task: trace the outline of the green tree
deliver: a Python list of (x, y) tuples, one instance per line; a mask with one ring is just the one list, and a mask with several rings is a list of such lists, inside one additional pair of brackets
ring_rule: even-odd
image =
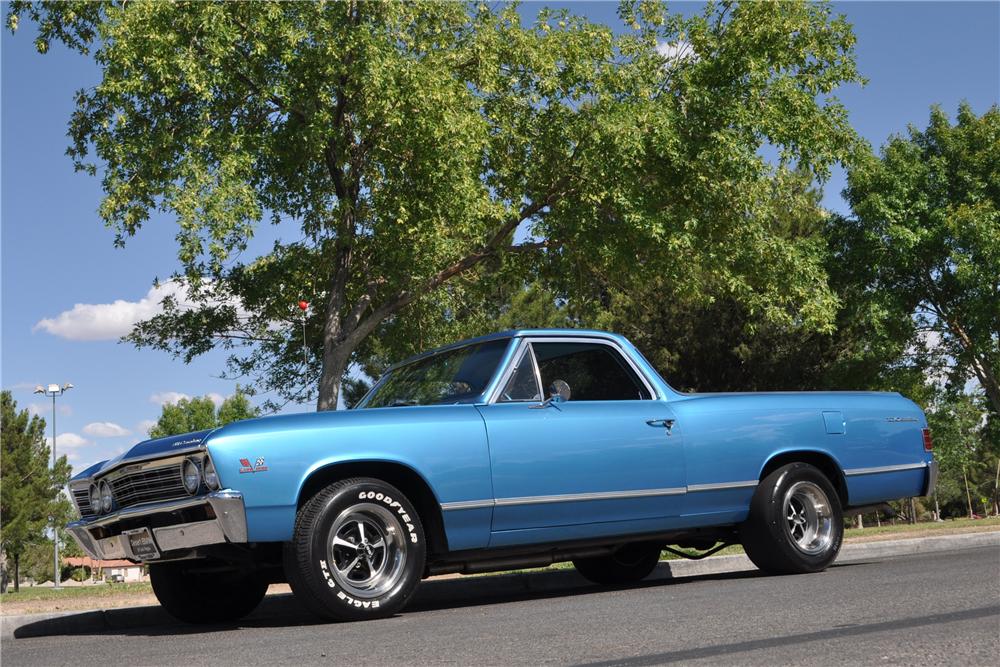
[(217, 409), (214, 402), (208, 396), (181, 399), (175, 403), (164, 404), (156, 424), (149, 430), (150, 438), (157, 438), (197, 431), (213, 429), (231, 422), (258, 417), (260, 413), (259, 408), (252, 406), (246, 393), (238, 386), (233, 395), (225, 399)]
[[(291, 400), (316, 396), (319, 410), (336, 408), (342, 380), (352, 362), (407, 353), (417, 344), (434, 344), (454, 329), (452, 319), (496, 277), (538, 271), (562, 291), (590, 272), (659, 276), (696, 294), (715, 286), (776, 321), (799, 319), (812, 328), (829, 328), (832, 297), (816, 258), (771, 233), (757, 213), (768, 204), (775, 167), (761, 156), (765, 147), (821, 177), (853, 155), (857, 140), (833, 91), (856, 80), (851, 27), (825, 4), (801, 2), (712, 2), (697, 16), (670, 15), (660, 2), (622, 2), (623, 34), (564, 11), (543, 10), (526, 26), (514, 5), (439, 3), (113, 3), (11, 2), (7, 25), (29, 17), (37, 26), (40, 52), (54, 39), (93, 57), (103, 73), (97, 87), (80, 91), (70, 125), (70, 154), (78, 168), (102, 176), (101, 215), (123, 244), (159, 210), (177, 218), (182, 297), (165, 299), (163, 313), (138, 325), (128, 340), (191, 358), (219, 345), (230, 349), (229, 370)], [(264, 220), (284, 230), (270, 252), (248, 262), (240, 257)], [(304, 369), (295, 301), (304, 296), (316, 306), (306, 322), (312, 358)]]
[[(70, 477), (71, 469), (64, 455), (56, 461), (54, 469), (49, 469), (50, 451), (45, 436), (45, 421), (37, 416), (30, 416), (27, 410), (19, 411), (11, 393), (7, 390), (0, 392), (0, 439), (2, 443), (2, 466), (0, 470), (0, 514), (3, 518), (0, 534), (0, 545), (8, 559), (14, 563), (14, 590), (18, 591), (21, 560), (31, 546), (43, 542), (45, 530), (54, 521), (61, 522), (71, 510), (67, 499), (59, 493)], [(49, 548), (49, 569), (52, 565), (52, 550)]]
[(954, 386), (961, 389), (971, 377), (984, 389), (993, 415), (1000, 415), (1000, 230), (1000, 108), (993, 106), (978, 118), (967, 104), (962, 104), (955, 125), (941, 109), (933, 107), (926, 131), (910, 127), (907, 136), (891, 137), (879, 156), (859, 161), (849, 169), (847, 195), (854, 216), (844, 224), (850, 250), (849, 262), (872, 268), (866, 287), (889, 309), (913, 315), (913, 347), (931, 352)]
[(987, 464), (994, 462), (999, 452), (997, 447), (989, 447), (984, 437), (984, 423), (985, 401), (981, 394), (942, 393), (926, 414), (934, 436), (935, 456), (941, 467), (940, 477), (942, 481), (942, 504), (964, 506), (970, 519), (974, 515), (973, 497), (992, 497), (992, 466)]

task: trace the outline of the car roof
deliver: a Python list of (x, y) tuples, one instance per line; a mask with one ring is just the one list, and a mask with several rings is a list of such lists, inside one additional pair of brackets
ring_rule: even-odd
[(623, 338), (615, 333), (597, 330), (564, 328), (553, 328), (551, 329), (516, 329), (492, 333), (477, 337), (463, 340), (423, 352), (396, 363), (389, 367), (386, 372), (390, 371), (418, 360), (448, 351), (470, 345), (483, 343), (491, 341), (519, 337), (532, 336), (551, 337), (556, 336), (597, 337), (622, 342)]

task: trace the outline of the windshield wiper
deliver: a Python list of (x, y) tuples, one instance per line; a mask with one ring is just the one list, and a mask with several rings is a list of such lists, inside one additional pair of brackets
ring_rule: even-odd
[(418, 405), (418, 401), (414, 399), (394, 399), (389, 405), (390, 407), (409, 406), (413, 406)]

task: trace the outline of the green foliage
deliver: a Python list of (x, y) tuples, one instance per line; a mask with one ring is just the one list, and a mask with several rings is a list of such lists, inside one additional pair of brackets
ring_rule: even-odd
[(942, 392), (927, 411), (928, 422), (932, 430), (935, 446), (935, 457), (941, 466), (937, 493), (943, 516), (961, 516), (980, 511), (984, 514), (996, 512), (996, 471), (1000, 453), (1000, 442), (989, 437), (985, 421), (987, 406), (985, 397), (980, 393)]
[[(72, 505), (60, 492), (70, 477), (71, 469), (64, 455), (56, 461), (54, 469), (49, 469), (50, 453), (45, 436), (45, 421), (38, 416), (30, 416), (27, 410), (19, 411), (11, 393), (7, 390), (0, 392), (0, 440), (2, 444), (2, 466), (0, 470), (0, 514), (3, 518), (0, 530), (0, 545), (9, 560), (19, 561), (30, 548), (45, 541), (44, 532), (54, 521), (60, 526), (73, 512)], [(51, 572), (52, 549), (50, 541), (49, 566)]]
[(235, 393), (224, 400), (217, 410), (213, 401), (207, 396), (180, 400), (176, 403), (164, 404), (156, 424), (149, 430), (150, 438), (157, 438), (197, 431), (213, 429), (235, 421), (254, 418), (260, 415), (259, 408), (252, 406), (245, 392), (238, 385)]
[[(817, 254), (775, 232), (769, 216), (774, 180), (793, 164), (823, 178), (833, 163), (851, 161), (858, 143), (833, 92), (844, 83), (858, 82), (850, 26), (825, 4), (798, 2), (709, 3), (701, 14), (684, 19), (655, 2), (623, 2), (618, 14), (627, 28), (623, 35), (565, 11), (542, 10), (526, 25), (514, 6), (447, 3), (13, 3), (9, 5), (8, 26), (26, 17), (38, 25), (40, 52), (54, 39), (92, 56), (103, 73), (97, 87), (80, 91), (70, 126), (70, 155), (78, 168), (101, 176), (105, 197), (99, 212), (122, 245), (159, 209), (178, 220), (178, 279), (187, 292), (184, 304), (168, 298), (163, 313), (139, 325), (128, 340), (173, 352), (187, 360), (219, 345), (230, 350), (229, 371), (291, 401), (317, 397), (320, 410), (334, 408), (345, 371), (353, 362), (368, 367), (450, 338), (470, 304), (481, 303), (493, 282), (539, 279), (557, 295), (588, 289), (593, 275), (630, 276), (636, 285), (657, 277), (688, 298), (725, 294), (767, 322), (829, 331), (835, 302)], [(281, 226), (281, 239), (268, 254), (247, 260), (241, 257), (255, 231), (268, 222)], [(302, 368), (300, 316), (294, 305), (302, 297), (315, 305), (306, 321), (310, 358)], [(761, 156), (764, 148), (776, 150), (783, 165), (777, 169)], [(679, 54), (664, 57), (656, 47), (666, 42)]]
[(914, 312), (912, 346), (930, 355), (955, 389), (961, 390), (971, 377), (985, 390), (993, 416), (1000, 414), (1000, 222), (1000, 108), (994, 106), (978, 118), (966, 104), (962, 104), (954, 125), (940, 108), (933, 108), (926, 131), (910, 128), (906, 137), (896, 135), (882, 148), (881, 155), (857, 162), (849, 171), (849, 186), (845, 192), (855, 214), (843, 230), (850, 251), (844, 259), (855, 266), (869, 267), (867, 287), (873, 299), (883, 304), (886, 310), (911, 316)]

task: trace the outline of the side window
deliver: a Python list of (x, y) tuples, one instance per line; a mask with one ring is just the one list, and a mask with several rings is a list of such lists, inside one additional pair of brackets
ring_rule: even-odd
[(627, 400), (650, 399), (651, 395), (632, 369), (616, 350), (609, 346), (597, 343), (573, 342), (535, 342), (533, 347), (540, 373), (543, 387), (549, 387), (554, 380), (562, 380), (569, 384), (571, 392), (570, 401)]
[(523, 401), (541, 401), (541, 395), (536, 376), (530, 348), (526, 346), (517, 363), (516, 368), (507, 385), (501, 394), (499, 402)]

